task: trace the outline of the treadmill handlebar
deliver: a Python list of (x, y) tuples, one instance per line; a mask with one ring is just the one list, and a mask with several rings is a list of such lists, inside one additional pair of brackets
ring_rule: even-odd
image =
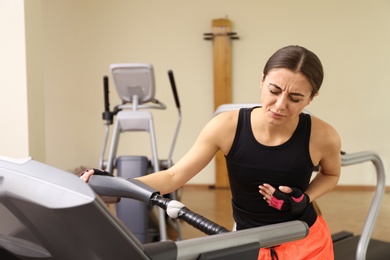
[(189, 209), (183, 204), (181, 202), (164, 197), (157, 191), (139, 180), (133, 179), (127, 179), (119, 177), (104, 176), (98, 175), (92, 175), (89, 179), (88, 183), (95, 193), (105, 196), (127, 198), (134, 199), (150, 205), (155, 205), (167, 211), (167, 214), (172, 218), (178, 218), (182, 220), (206, 234), (211, 235), (229, 232), (225, 227), (221, 226), (206, 218), (200, 215), (195, 213)]
[(104, 176), (96, 175), (92, 175), (89, 179), (88, 183), (95, 193), (106, 196), (115, 197), (131, 198), (142, 202), (146, 204), (150, 204), (151, 198), (160, 193), (149, 186), (138, 180), (134, 179), (127, 179), (119, 177)]

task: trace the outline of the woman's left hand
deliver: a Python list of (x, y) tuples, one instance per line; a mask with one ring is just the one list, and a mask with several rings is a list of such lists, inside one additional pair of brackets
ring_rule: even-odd
[[(265, 200), (269, 205), (272, 197), (272, 196), (276, 189), (272, 186), (269, 184), (264, 183), (263, 185), (259, 185), (259, 193), (262, 194), (264, 200)], [(290, 187), (286, 186), (279, 186), (279, 190), (284, 193), (287, 194), (291, 193), (292, 191), (292, 189)]]
[(299, 189), (294, 187), (291, 188), (286, 186), (279, 186), (278, 190), (274, 188), (268, 184), (264, 184), (259, 186), (259, 192), (263, 195), (264, 201), (265, 199), (270, 206), (277, 209), (281, 211), (288, 211), (292, 213), (297, 214), (302, 212), (306, 209), (310, 202), (309, 196)]

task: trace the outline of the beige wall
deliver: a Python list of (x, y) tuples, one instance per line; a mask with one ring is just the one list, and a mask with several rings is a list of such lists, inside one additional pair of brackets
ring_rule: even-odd
[[(33, 48), (43, 56), (34, 58), (38, 67), (33, 67), (29, 62), (27, 71), (35, 70), (34, 75), (42, 75), (43, 88), (38, 88), (39, 77), (34, 80), (39, 102), (29, 108), (29, 116), (43, 123), (35, 129), (35, 144), (30, 143), (30, 154), (60, 168), (71, 170), (80, 165), (97, 167), (103, 142), (104, 128), (101, 116), (103, 109), (102, 77), (109, 74), (108, 66), (112, 63), (129, 62), (148, 62), (154, 64), (157, 87), (157, 97), (168, 105), (168, 110), (154, 112), (159, 154), (162, 158), (166, 157), (175, 125), (177, 112), (175, 108), (166, 72), (169, 68), (174, 70), (182, 104), (183, 122), (174, 155), (175, 162), (188, 150), (203, 126), (213, 114), (212, 42), (203, 40), (203, 33), (211, 32), (211, 19), (228, 17), (233, 22), (233, 29), (241, 38), (233, 43), (233, 90), (234, 102), (259, 102), (259, 84), (262, 68), (266, 60), (277, 48), (290, 44), (299, 44), (307, 47), (319, 55), (325, 68), (326, 78), (320, 94), (308, 109), (334, 126), (339, 132), (343, 141), (343, 150), (350, 152), (370, 150), (380, 153), (388, 169), (390, 156), (389, 138), (390, 124), (387, 102), (390, 92), (386, 78), (389, 70), (387, 62), (390, 58), (389, 42), (390, 6), (389, 1), (251, 1), (204, 0), (196, 1), (170, 0), (163, 1), (117, 0), (84, 1), (74, 0), (36, 0), (39, 8), (30, 3), (26, 5), (26, 18), (34, 19), (34, 23), (27, 26), (29, 32), (37, 30), (35, 44), (41, 39), (41, 48), (38, 44)], [(340, 184), (362, 185), (374, 183), (373, 167), (368, 163), (360, 166), (344, 168)], [(145, 135), (126, 134), (122, 137), (119, 152), (123, 154), (149, 154), (150, 147)], [(212, 163), (190, 182), (210, 184), (214, 183), (214, 164)], [(11, 124), (7, 123), (0, 130), (0, 140), (6, 140)], [(117, 104), (118, 100), (111, 82), (111, 105)], [(3, 108), (0, 112), (3, 118), (10, 115)], [(15, 133), (14, 137), (18, 140), (19, 134)], [(24, 110), (19, 106), (16, 112)], [(16, 87), (19, 83), (10, 82)]]
[(25, 1), (26, 46), (27, 76), (27, 80), (28, 86), (27, 90), (28, 96), (28, 112), (29, 116), (28, 125), (29, 147), (29, 154), (39, 161), (46, 161), (45, 152), (45, 109), (44, 91), (45, 87), (43, 75), (44, 62), (43, 41), (43, 29), (42, 6), (41, 1)]

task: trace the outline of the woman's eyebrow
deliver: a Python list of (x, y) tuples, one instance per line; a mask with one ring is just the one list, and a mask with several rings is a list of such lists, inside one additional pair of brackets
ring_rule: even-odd
[(279, 85), (272, 83), (270, 83), (268, 84), (278, 89), (283, 91), (282, 87), (278, 86)]
[[(284, 90), (284, 89), (276, 84), (272, 83), (270, 83), (268, 84), (282, 91)], [(292, 93), (288, 93), (295, 96), (298, 96), (305, 97), (305, 95), (301, 93), (295, 92), (290, 92)]]

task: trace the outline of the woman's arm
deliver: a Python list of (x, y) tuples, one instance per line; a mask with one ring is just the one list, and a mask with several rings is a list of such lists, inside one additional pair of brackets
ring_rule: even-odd
[(339, 180), (341, 171), (341, 141), (339, 136), (335, 129), (326, 123), (314, 117), (313, 118), (311, 143), (310, 147), (312, 156), (314, 162), (319, 162), (320, 168), (315, 177), (310, 184), (308, 188), (305, 192), (309, 196), (311, 201), (313, 201), (335, 188)]
[[(136, 178), (163, 194), (170, 193), (180, 188), (198, 173), (211, 161), (220, 148), (225, 154), (229, 151), (234, 138), (235, 131), (237, 123), (237, 118), (238, 112), (234, 111), (220, 114), (209, 121), (200, 133), (197, 139), (189, 151), (176, 163), (171, 167), (169, 169)], [(83, 174), (80, 178), (87, 182), (89, 177), (93, 174), (93, 170), (89, 170)]]
[(220, 148), (225, 154), (229, 151), (233, 141), (237, 122), (237, 112), (233, 111), (220, 114), (209, 121), (200, 133), (194, 144), (191, 148), (178, 162), (168, 169), (160, 172), (147, 175), (138, 178), (138, 179), (157, 190), (159, 190), (161, 194), (166, 194), (175, 191), (181, 187), (203, 169), (213, 158)]

